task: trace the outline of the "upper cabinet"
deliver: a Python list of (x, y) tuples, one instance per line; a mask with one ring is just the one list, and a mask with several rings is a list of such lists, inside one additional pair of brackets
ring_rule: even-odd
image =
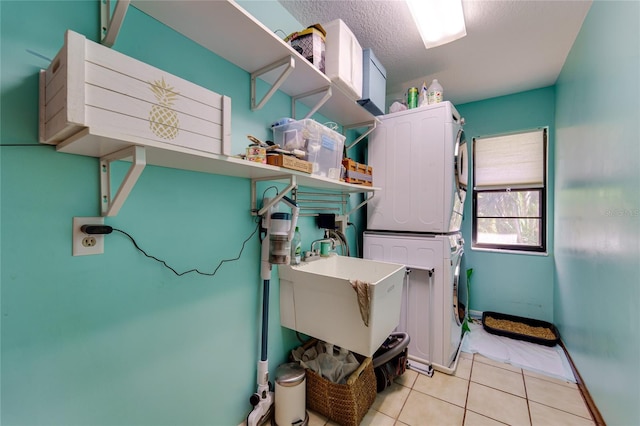
[[(326, 76), (269, 29), (233, 1), (186, 1), (174, 0), (162, 1), (134, 0), (132, 5), (246, 71), (272, 85), (281, 80), (280, 90), (312, 109), (319, 108), (317, 111), (329, 119), (347, 127), (375, 122), (376, 118), (345, 93)], [(288, 75), (283, 75), (289, 67)], [(254, 104), (258, 104), (260, 100), (256, 99)]]

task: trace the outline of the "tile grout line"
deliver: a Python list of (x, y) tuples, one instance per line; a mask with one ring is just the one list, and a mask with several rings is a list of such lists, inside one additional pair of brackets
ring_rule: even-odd
[(399, 418), (406, 405), (409, 398), (411, 394), (414, 390), (413, 388), (418, 378), (419, 374), (420, 373), (416, 373), (418, 374), (413, 381), (413, 382), (409, 388), (409, 391), (406, 398), (402, 404), (402, 405), (397, 415), (393, 418), (394, 422), (394, 426), (396, 424), (395, 423), (399, 422)]
[[(538, 401), (532, 400), (532, 402), (567, 414), (585, 419), (590, 420), (597, 425), (599, 424), (594, 420), (592, 411), (591, 412), (587, 403), (584, 399), (584, 396), (581, 391), (580, 387), (574, 388), (570, 388), (561, 384), (541, 378), (533, 376), (529, 376), (531, 379), (538, 380), (545, 382), (546, 386), (550, 385), (568, 389), (575, 390), (579, 393), (584, 403), (588, 413), (590, 417), (586, 417), (582, 415), (569, 411), (562, 408), (550, 405)], [(526, 374), (525, 376), (525, 393), (526, 391)], [(527, 401), (529, 406), (529, 399), (527, 395)]]
[(467, 392), (466, 392), (464, 408), (462, 425), (464, 425), (466, 420), (467, 410), (468, 401), (470, 388), (472, 373), (473, 375), (473, 369), (475, 361), (475, 355), (472, 355), (470, 373), (469, 372), (469, 377), (467, 385)]
[(524, 372), (524, 369), (521, 368), (521, 375), (525, 394), (525, 398), (527, 406), (527, 410), (529, 418), (530, 424), (531, 425), (533, 426), (532, 416), (531, 412), (530, 403), (527, 390), (526, 380)]
[[(491, 389), (511, 395), (513, 394), (504, 391), (478, 382), (473, 382), (480, 386), (484, 386)], [(473, 371), (473, 367), (475, 363), (475, 354), (474, 354), (471, 371), (469, 379), (469, 389), (467, 392), (467, 401), (468, 401), (470, 386), (472, 382), (471, 375)], [(469, 410), (481, 416), (483, 416), (492, 420), (499, 423), (506, 424), (500, 420), (494, 418), (480, 413), (476, 413), (475, 411)], [(465, 413), (464, 417), (466, 418), (467, 407), (467, 402), (465, 402)], [(485, 365), (492, 366), (481, 361), (477, 361)], [(509, 371), (506, 368), (505, 370)], [(513, 395), (516, 396), (518, 395)]]
[[(519, 398), (525, 399), (527, 404), (527, 408), (529, 412), (529, 405), (526, 390), (526, 384), (525, 387), (525, 398), (502, 389), (496, 388), (492, 386), (478, 382), (472, 382), (478, 385), (509, 395)], [(499, 423), (506, 424), (502, 421), (494, 418), (481, 413), (477, 413), (472, 410), (468, 410), (475, 413), (488, 418)], [(509, 369), (499, 367), (486, 363), (481, 362), (483, 361), (477, 361), (482, 364), (502, 369), (517, 374), (517, 373)], [(475, 363), (475, 353), (472, 364), (472, 370)], [(470, 373), (469, 384), (469, 388), (472, 381), (471, 379), (471, 375)], [(519, 374), (524, 375), (522, 367)], [(531, 423), (531, 418), (530, 413), (529, 413), (530, 425)], [(465, 418), (467, 409), (465, 404)], [(468, 392), (467, 394), (467, 400), (468, 398)]]
[(562, 412), (569, 415), (592, 421), (593, 423), (597, 425), (593, 419), (593, 418), (588, 417), (568, 411), (565, 410), (561, 408), (556, 407), (536, 401), (532, 400), (531, 402), (535, 402), (535, 403), (548, 408), (558, 411)]

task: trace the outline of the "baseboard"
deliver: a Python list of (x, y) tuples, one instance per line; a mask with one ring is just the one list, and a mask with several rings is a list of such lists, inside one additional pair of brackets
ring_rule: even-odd
[(483, 314), (483, 311), (469, 310), (469, 316), (474, 319), (481, 319)]
[(593, 420), (597, 426), (607, 426), (603, 418), (591, 396), (570, 355), (565, 345), (561, 339), (560, 345), (566, 355), (577, 383), (578, 389), (579, 389), (587, 407), (589, 410)]

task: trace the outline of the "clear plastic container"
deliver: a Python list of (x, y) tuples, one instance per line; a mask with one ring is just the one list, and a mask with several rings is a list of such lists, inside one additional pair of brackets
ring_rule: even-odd
[(340, 179), (340, 174), (345, 136), (311, 119), (305, 119), (273, 127), (274, 142), (282, 147), (286, 149), (300, 149), (306, 153), (305, 159), (313, 164), (313, 169), (312, 174), (336, 179)]

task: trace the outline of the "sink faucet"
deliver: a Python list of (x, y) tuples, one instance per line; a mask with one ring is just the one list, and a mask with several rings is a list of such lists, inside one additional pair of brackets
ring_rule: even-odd
[(305, 261), (312, 260), (319, 257), (320, 251), (315, 248), (316, 244), (320, 243), (327, 242), (331, 244), (331, 250), (336, 250), (336, 240), (333, 238), (322, 238), (316, 240), (311, 243), (310, 250), (305, 253), (304, 259)]

